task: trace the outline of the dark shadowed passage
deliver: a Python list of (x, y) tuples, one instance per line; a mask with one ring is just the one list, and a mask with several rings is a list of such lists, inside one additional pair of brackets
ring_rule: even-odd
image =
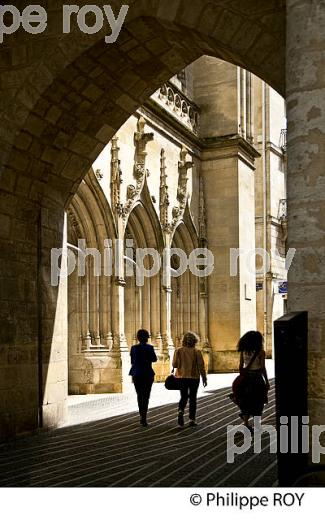
[[(153, 408), (150, 413), (150, 428), (143, 430), (138, 424), (138, 414), (134, 412), (76, 426), (64, 428), (48, 434), (44, 433), (17, 441), (0, 447), (0, 463), (1, 467), (0, 486), (7, 487), (207, 487), (213, 486), (228, 487), (267, 487), (276, 485), (277, 479), (276, 455), (270, 454), (269, 435), (262, 436), (262, 452), (256, 455), (251, 448), (246, 454), (236, 456), (234, 464), (227, 464), (227, 449), (226, 428), (228, 424), (239, 424), (238, 409), (228, 400), (229, 388), (213, 391), (198, 400), (198, 414), (199, 428), (179, 430), (176, 424), (175, 403)], [(274, 383), (272, 383), (269, 402), (264, 413), (264, 423), (275, 425), (274, 392)]]

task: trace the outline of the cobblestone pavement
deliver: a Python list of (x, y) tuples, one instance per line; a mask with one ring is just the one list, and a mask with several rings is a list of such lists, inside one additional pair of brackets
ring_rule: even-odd
[[(50, 433), (41, 433), (0, 446), (0, 487), (189, 487), (228, 487), (271, 486), (276, 485), (276, 455), (270, 454), (269, 437), (266, 433), (262, 437), (262, 450), (260, 454), (254, 454), (252, 447), (247, 453), (236, 456), (234, 464), (227, 463), (227, 450), (226, 427), (230, 424), (239, 424), (238, 409), (228, 398), (229, 388), (214, 389), (200, 394), (198, 402), (198, 427), (179, 429), (176, 424), (175, 403), (157, 404), (158, 395), (163, 395), (161, 385), (155, 385), (149, 417), (150, 424), (147, 429), (140, 427), (136, 410), (124, 412), (128, 398), (121, 396), (108, 411), (102, 402), (94, 400), (87, 412), (88, 423), (74, 424)], [(264, 423), (275, 425), (274, 382), (264, 416)], [(70, 423), (81, 422), (82, 401), (75, 400), (70, 411)], [(167, 391), (163, 394), (173, 395), (172, 401), (177, 401), (177, 393)], [(100, 418), (106, 413), (106, 418)]]

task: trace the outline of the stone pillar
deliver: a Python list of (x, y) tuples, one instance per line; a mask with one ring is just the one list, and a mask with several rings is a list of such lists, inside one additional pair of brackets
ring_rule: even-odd
[(190, 280), (190, 273), (188, 269), (181, 277), (182, 281), (182, 292), (183, 302), (182, 306), (183, 310), (183, 331), (184, 333), (191, 330), (191, 303)]
[[(164, 357), (171, 365), (174, 353), (174, 346), (172, 336), (171, 322), (172, 318), (172, 292), (171, 285), (172, 287), (171, 273), (169, 268), (169, 264), (166, 257), (163, 258), (163, 278), (160, 285), (161, 287), (161, 328)], [(166, 248), (171, 248), (170, 238), (170, 234), (165, 234), (165, 242)], [(175, 321), (177, 316), (173, 316)]]
[(102, 343), (104, 345), (110, 350), (113, 348), (112, 323), (112, 280), (111, 276), (105, 276), (101, 275), (101, 286), (100, 311)]
[(143, 295), (142, 304), (142, 324), (143, 328), (147, 330), (151, 333), (152, 333), (151, 328), (151, 322), (150, 318), (151, 312), (151, 279), (145, 277), (144, 282), (144, 284), (142, 288), (142, 297)]
[(83, 351), (82, 344), (83, 331), (82, 322), (83, 315), (82, 308), (82, 296), (81, 292), (82, 286), (81, 282), (84, 278), (78, 276), (78, 270), (77, 267), (69, 277), (68, 284), (68, 371), (69, 375), (68, 380), (68, 391), (69, 395), (79, 393), (79, 388), (78, 383), (80, 378), (81, 362), (83, 356), (81, 352)]
[[(203, 151), (202, 174), (206, 188), (207, 230), (209, 248), (215, 257), (215, 268), (209, 279), (209, 337), (212, 349), (211, 371), (216, 372), (234, 371), (238, 369), (238, 355), (235, 348), (241, 335), (251, 329), (256, 329), (256, 290), (254, 261), (255, 241), (254, 159), (256, 152), (243, 138), (225, 139), (220, 138)], [(241, 249), (242, 251), (236, 264), (238, 274), (230, 274), (231, 249)]]
[[(113, 326), (114, 350), (117, 351), (121, 358), (122, 382), (122, 388), (123, 392), (130, 390), (131, 386), (131, 379), (129, 375), (130, 363), (130, 358), (129, 351), (125, 335), (125, 316), (124, 312), (125, 304), (125, 281), (124, 277), (125, 273), (124, 264), (124, 245), (123, 240), (117, 240), (115, 246), (114, 252), (115, 260), (115, 283), (113, 289), (113, 300), (114, 304), (113, 309)], [(123, 236), (123, 233), (119, 232), (119, 236)]]
[(160, 278), (159, 274), (150, 279), (151, 293), (151, 303), (150, 307), (151, 317), (151, 330), (152, 340), (157, 354), (158, 362), (153, 366), (156, 374), (156, 381), (164, 381), (169, 372), (168, 353), (166, 355), (161, 332), (161, 301)]
[(99, 325), (99, 318), (98, 295), (98, 278), (95, 274), (95, 265), (94, 258), (91, 256), (87, 258), (88, 267), (89, 285), (89, 291), (90, 321), (90, 327), (91, 341), (93, 346), (100, 346)]
[(38, 324), (40, 309), (40, 274), (38, 252), (41, 232), (38, 223), (40, 210), (36, 203), (27, 202), (26, 199), (16, 199), (13, 195), (0, 190), (0, 265), (0, 390), (1, 394), (0, 405), (0, 440), (2, 441), (21, 433), (34, 430), (39, 426), (39, 410), (42, 405), (39, 398), (39, 369), (38, 362), (41, 346), (40, 328)]
[(82, 335), (82, 347), (85, 349), (91, 349), (91, 340), (89, 326), (89, 299), (88, 276), (84, 276), (80, 278), (81, 305), (81, 319), (82, 327), (81, 325)]
[[(254, 258), (255, 238), (254, 175), (254, 159), (259, 155), (251, 145), (251, 78), (247, 72), (228, 63), (204, 56), (194, 63), (194, 82), (195, 100), (202, 108), (200, 120), (200, 136), (205, 142), (205, 148), (202, 155), (202, 176), (205, 189), (208, 246), (215, 258), (215, 268), (209, 279), (209, 337), (212, 350), (211, 371), (217, 372), (238, 370), (238, 357), (236, 346), (240, 336), (248, 330), (256, 328), (256, 292)], [(236, 276), (230, 275), (230, 250), (241, 248), (245, 251), (239, 258), (239, 268)], [(250, 265), (252, 269), (247, 268), (247, 254), (251, 256)]]
[(209, 339), (209, 322), (208, 315), (209, 317), (208, 308), (208, 280), (205, 278), (199, 278), (199, 298), (198, 302), (199, 308), (199, 331), (201, 342), (202, 350), (206, 366), (207, 372), (209, 372), (211, 368), (211, 362), (212, 354), (211, 347)]
[[(103, 265), (101, 268), (101, 275), (99, 278), (99, 284), (98, 291), (99, 289), (98, 302), (99, 324), (100, 346), (106, 346), (109, 336), (109, 331), (111, 331), (110, 324), (110, 319), (108, 310), (109, 300), (109, 287), (107, 282), (110, 278), (104, 276), (103, 269)], [(102, 260), (104, 257), (104, 253), (102, 249), (100, 249)]]
[(189, 273), (190, 293), (190, 326), (191, 330), (195, 332), (196, 334), (200, 335), (199, 320), (199, 316), (198, 293), (198, 277), (196, 277), (191, 273)]
[(150, 279), (151, 303), (150, 309), (151, 317), (150, 321), (151, 323), (151, 329), (150, 327), (152, 337), (158, 353), (162, 353), (163, 345), (162, 346), (161, 323), (161, 311), (160, 304), (161, 306), (160, 297), (160, 279), (159, 275), (158, 275)]
[(324, 63), (325, 41), (325, 1), (287, 0), (287, 106), (288, 128), (288, 247), (296, 249), (296, 255), (289, 272), (289, 283), (288, 306), (290, 311), (308, 310), (309, 314), (309, 414), (311, 424), (325, 424), (325, 236), (325, 84)]
[(238, 73), (238, 89), (239, 105), (240, 109), (239, 113), (240, 117), (240, 134), (245, 140), (247, 137), (247, 102), (248, 98), (247, 93), (247, 74), (246, 70), (238, 67), (237, 69)]
[(176, 279), (177, 285), (177, 313), (178, 323), (177, 334), (177, 338), (180, 346), (182, 339), (185, 330), (184, 325), (184, 303), (183, 299), (184, 293), (183, 294), (184, 288), (184, 274)]
[(123, 392), (129, 390), (131, 382), (129, 375), (128, 375), (130, 367), (130, 358), (129, 351), (125, 335), (124, 322), (124, 301), (125, 281), (119, 278), (116, 278), (113, 290), (114, 311), (113, 312), (113, 327), (114, 351), (118, 352), (121, 358), (122, 380), (122, 388)]
[(162, 325), (161, 327), (162, 331), (163, 349), (165, 355), (168, 355), (168, 352), (173, 351), (173, 343), (171, 331), (171, 296), (172, 292), (171, 288), (167, 287), (163, 287), (161, 293), (161, 321)]
[(63, 252), (61, 268), (66, 269), (67, 253), (67, 222), (64, 209), (54, 205), (51, 201), (44, 201), (41, 219), (41, 256), (40, 260), (41, 282), (41, 303), (42, 307), (41, 318), (41, 351), (39, 359), (39, 366), (42, 383), (41, 397), (42, 403), (42, 416), (41, 425), (45, 428), (53, 428), (64, 424), (67, 418), (67, 410), (66, 401), (68, 393), (68, 280), (66, 275), (59, 278), (57, 286), (52, 283), (51, 276), (53, 270), (51, 254), (51, 250), (55, 247)]

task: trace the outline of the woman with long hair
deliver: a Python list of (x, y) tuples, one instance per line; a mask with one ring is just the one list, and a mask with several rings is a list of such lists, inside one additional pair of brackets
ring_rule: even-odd
[(204, 387), (207, 387), (207, 378), (202, 352), (195, 347), (198, 342), (198, 336), (192, 332), (188, 332), (183, 336), (182, 346), (174, 351), (173, 368), (176, 368), (176, 377), (181, 379), (180, 391), (181, 397), (178, 407), (178, 426), (184, 427), (184, 414), (187, 403), (189, 399), (189, 426), (197, 426), (196, 420), (197, 400), (197, 394), (200, 382), (201, 375)]
[(265, 351), (263, 347), (263, 335), (258, 331), (249, 331), (239, 340), (237, 348), (240, 356), (239, 372), (245, 374), (245, 381), (239, 394), (238, 403), (240, 410), (240, 415), (245, 426), (252, 429), (249, 423), (250, 417), (261, 417), (263, 412), (264, 406), (267, 401), (267, 394), (270, 388), (265, 363)]

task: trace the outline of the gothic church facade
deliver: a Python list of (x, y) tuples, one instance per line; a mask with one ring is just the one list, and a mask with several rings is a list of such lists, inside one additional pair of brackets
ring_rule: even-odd
[[(121, 392), (129, 385), (129, 349), (136, 340), (136, 330), (142, 327), (148, 329), (158, 357), (156, 379), (161, 382), (169, 372), (173, 350), (180, 346), (183, 333), (192, 329), (198, 336), (209, 372), (230, 372), (238, 369), (237, 341), (246, 331), (257, 328), (263, 332), (268, 358), (273, 356), (272, 322), (285, 312), (287, 271), (285, 263), (287, 230), (286, 221), (286, 128), (284, 100), (270, 87), (251, 73), (215, 58), (204, 56), (166, 83), (126, 121), (95, 162), (70, 204), (67, 214), (67, 248), (79, 259), (80, 243), (104, 257), (109, 246), (114, 261), (109, 276), (101, 264), (99, 273), (95, 270), (96, 253), (86, 256), (83, 277), (77, 267), (69, 277), (67, 295), (69, 376), (69, 394)], [(209, 276), (197, 276), (188, 269), (179, 276), (180, 259), (172, 255), (171, 271), (158, 273), (137, 283), (137, 252), (138, 248), (154, 250), (163, 261), (166, 248), (178, 248), (188, 258), (197, 248), (209, 248), (215, 261)], [(142, 262), (149, 271), (153, 266), (148, 255)]]

